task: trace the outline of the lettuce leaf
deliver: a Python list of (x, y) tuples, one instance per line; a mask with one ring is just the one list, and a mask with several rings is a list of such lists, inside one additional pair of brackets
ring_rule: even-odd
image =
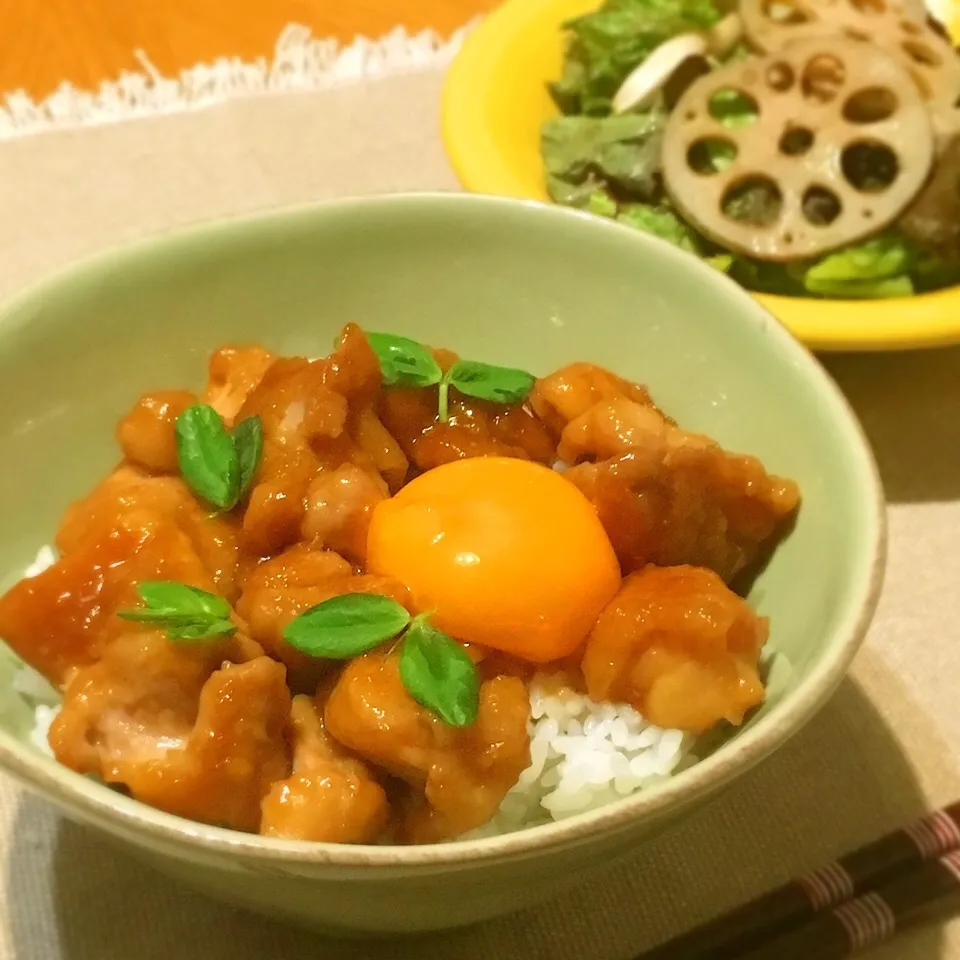
[[(573, 182), (547, 175), (547, 189), (550, 196), (555, 202), (565, 206), (581, 209), (588, 209), (592, 207), (606, 207), (600, 197), (610, 198), (603, 183), (594, 178), (588, 178), (578, 184)], [(614, 207), (613, 216), (616, 212), (616, 205), (611, 199)]]
[(659, 206), (644, 204), (628, 204), (622, 206), (616, 218), (619, 222), (651, 234), (703, 259), (707, 264), (722, 273), (730, 273), (736, 262), (736, 257), (732, 254), (718, 250), (692, 228), (671, 208), (663, 204)]
[(617, 203), (609, 194), (601, 190), (593, 192), (588, 199), (584, 207), (588, 211), (598, 216), (610, 218), (616, 218), (618, 211), (618, 207)]
[(805, 283), (805, 288), (808, 292), (822, 297), (842, 299), (875, 299), (911, 296), (915, 291), (913, 279), (907, 273), (896, 276), (869, 281), (862, 280), (840, 281), (828, 281)]
[(550, 88), (558, 107), (564, 112), (601, 116), (610, 113), (612, 97), (626, 76), (663, 42), (680, 33), (707, 29), (720, 19), (720, 10), (713, 0), (608, 0), (597, 11), (566, 23), (571, 35), (561, 79)]
[(812, 289), (821, 283), (870, 282), (888, 279), (910, 272), (916, 259), (917, 248), (898, 232), (888, 231), (856, 244), (845, 247), (825, 255), (807, 268), (804, 275), (804, 282)]
[(666, 116), (660, 111), (603, 118), (581, 117), (556, 117), (544, 123), (541, 133), (541, 150), (547, 174), (548, 190), (555, 201), (581, 207), (593, 192), (605, 187), (640, 200), (655, 200), (661, 191), (660, 170), (661, 138)]
[(802, 275), (802, 283), (807, 292), (822, 296), (849, 298), (870, 298), (906, 296), (915, 292), (910, 274), (917, 260), (917, 248), (896, 231), (888, 231), (864, 241), (830, 253), (806, 267)]
[(738, 257), (730, 272), (732, 277), (743, 286), (755, 292), (788, 296), (808, 296), (801, 279), (796, 276), (784, 265), (753, 260), (745, 257)]
[(688, 252), (701, 256), (704, 252), (699, 235), (674, 211), (666, 207), (657, 207), (645, 204), (630, 204), (623, 207), (617, 217), (617, 221), (657, 236)]
[(728, 274), (733, 270), (736, 264), (737, 260), (736, 256), (730, 253), (718, 253), (716, 254), (708, 255), (703, 258), (706, 263), (721, 273)]
[(908, 296), (916, 292), (940, 288), (960, 282), (960, 259), (922, 248), (894, 228), (878, 235), (829, 253), (813, 261), (784, 265), (754, 261), (744, 258), (736, 260), (732, 275), (745, 286), (755, 291), (793, 296), (808, 296), (847, 299), (873, 299)]

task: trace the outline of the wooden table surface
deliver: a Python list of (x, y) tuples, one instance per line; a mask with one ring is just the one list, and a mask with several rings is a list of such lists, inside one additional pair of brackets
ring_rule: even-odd
[(142, 69), (133, 53), (140, 49), (163, 74), (175, 74), (181, 69), (225, 55), (247, 60), (272, 54), (277, 35), (290, 22), (308, 25), (316, 36), (349, 41), (358, 35), (377, 37), (400, 25), (414, 32), (430, 27), (445, 35), (491, 7), (497, 0), (0, 0), (0, 92), (24, 89), (36, 99), (47, 96), (64, 80), (84, 89), (94, 89), (101, 81), (116, 78), (121, 71)]

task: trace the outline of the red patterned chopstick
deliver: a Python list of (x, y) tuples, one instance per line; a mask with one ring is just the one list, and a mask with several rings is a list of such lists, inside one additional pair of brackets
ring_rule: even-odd
[(920, 863), (864, 894), (814, 916), (797, 927), (744, 953), (719, 953), (714, 956), (741, 960), (842, 960), (889, 939), (905, 929), (948, 917), (960, 911), (960, 851), (955, 851), (938, 859)]
[[(923, 906), (900, 891), (901, 878), (926, 867), (918, 883), (947, 910), (954, 896), (960, 898), (960, 856), (944, 856), (960, 849), (960, 801), (920, 819), (902, 829), (849, 854), (646, 953), (639, 960), (727, 960), (768, 950), (775, 941), (786, 952), (785, 938), (791, 934), (801, 937), (820, 935), (815, 947), (824, 949), (823, 958), (847, 956), (866, 936), (871, 942), (891, 936), (900, 915), (911, 919)], [(889, 884), (894, 890), (893, 902), (875, 892)], [(797, 957), (821, 959), (821, 953), (797, 953)], [(793, 953), (769, 954), (787, 960)], [(828, 953), (833, 946), (845, 952)]]

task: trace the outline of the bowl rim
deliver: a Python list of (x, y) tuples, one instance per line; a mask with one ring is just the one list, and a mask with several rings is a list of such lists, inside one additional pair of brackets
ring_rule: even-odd
[[(505, 54), (544, 30), (545, 22), (558, 19), (550, 14), (564, 0), (506, 0), (484, 18), (466, 37), (446, 76), (441, 100), (441, 132), (446, 154), (462, 187), (471, 192), (537, 200), (547, 200), (545, 189), (538, 195), (531, 194), (526, 181), (497, 148), (497, 138), (490, 135), (490, 116), (496, 112), (497, 91), (504, 85), (499, 81), (499, 65)], [(752, 294), (811, 349), (822, 351), (888, 351), (940, 347), (960, 343), (960, 284), (941, 290), (904, 297), (856, 300)], [(960, 17), (949, 25), (956, 39), (960, 41)]]
[(229, 855), (250, 864), (399, 868), (422, 866), (453, 867), (531, 855), (624, 830), (643, 819), (682, 808), (685, 800), (709, 795), (756, 765), (806, 724), (839, 686), (865, 635), (879, 600), (886, 558), (886, 508), (879, 472), (864, 431), (839, 387), (809, 351), (736, 283), (666, 242), (614, 222), (556, 205), (471, 194), (434, 192), (404, 193), (320, 201), (206, 221), (91, 255), (34, 283), (0, 305), (0, 329), (16, 314), (16, 322), (34, 322), (43, 312), (35, 309), (49, 293), (91, 274), (109, 274), (192, 243), (216, 244), (217, 238), (237, 231), (275, 228), (298, 221), (352, 214), (371, 207), (389, 211), (422, 208), (461, 218), (473, 209), (524, 208), (530, 215), (556, 220), (559, 228), (574, 221), (591, 230), (613, 231), (648, 254), (674, 261), (741, 303), (743, 321), (773, 340), (773, 346), (818, 389), (846, 440), (837, 449), (848, 458), (863, 492), (865, 525), (858, 580), (846, 602), (835, 632), (838, 639), (800, 685), (759, 722), (736, 735), (735, 749), (723, 748), (657, 787), (558, 822), (529, 827), (498, 836), (421, 846), (355, 845), (275, 839), (195, 822), (158, 810), (58, 764), (0, 727), (0, 767), (74, 816), (136, 841), (150, 839), (169, 848)]

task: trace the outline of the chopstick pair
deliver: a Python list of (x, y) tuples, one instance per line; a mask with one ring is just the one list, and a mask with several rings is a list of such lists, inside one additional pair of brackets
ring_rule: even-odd
[(949, 916), (960, 909), (960, 801), (896, 831), (648, 952), (635, 960), (811, 960), (839, 960), (893, 937), (899, 930)]

